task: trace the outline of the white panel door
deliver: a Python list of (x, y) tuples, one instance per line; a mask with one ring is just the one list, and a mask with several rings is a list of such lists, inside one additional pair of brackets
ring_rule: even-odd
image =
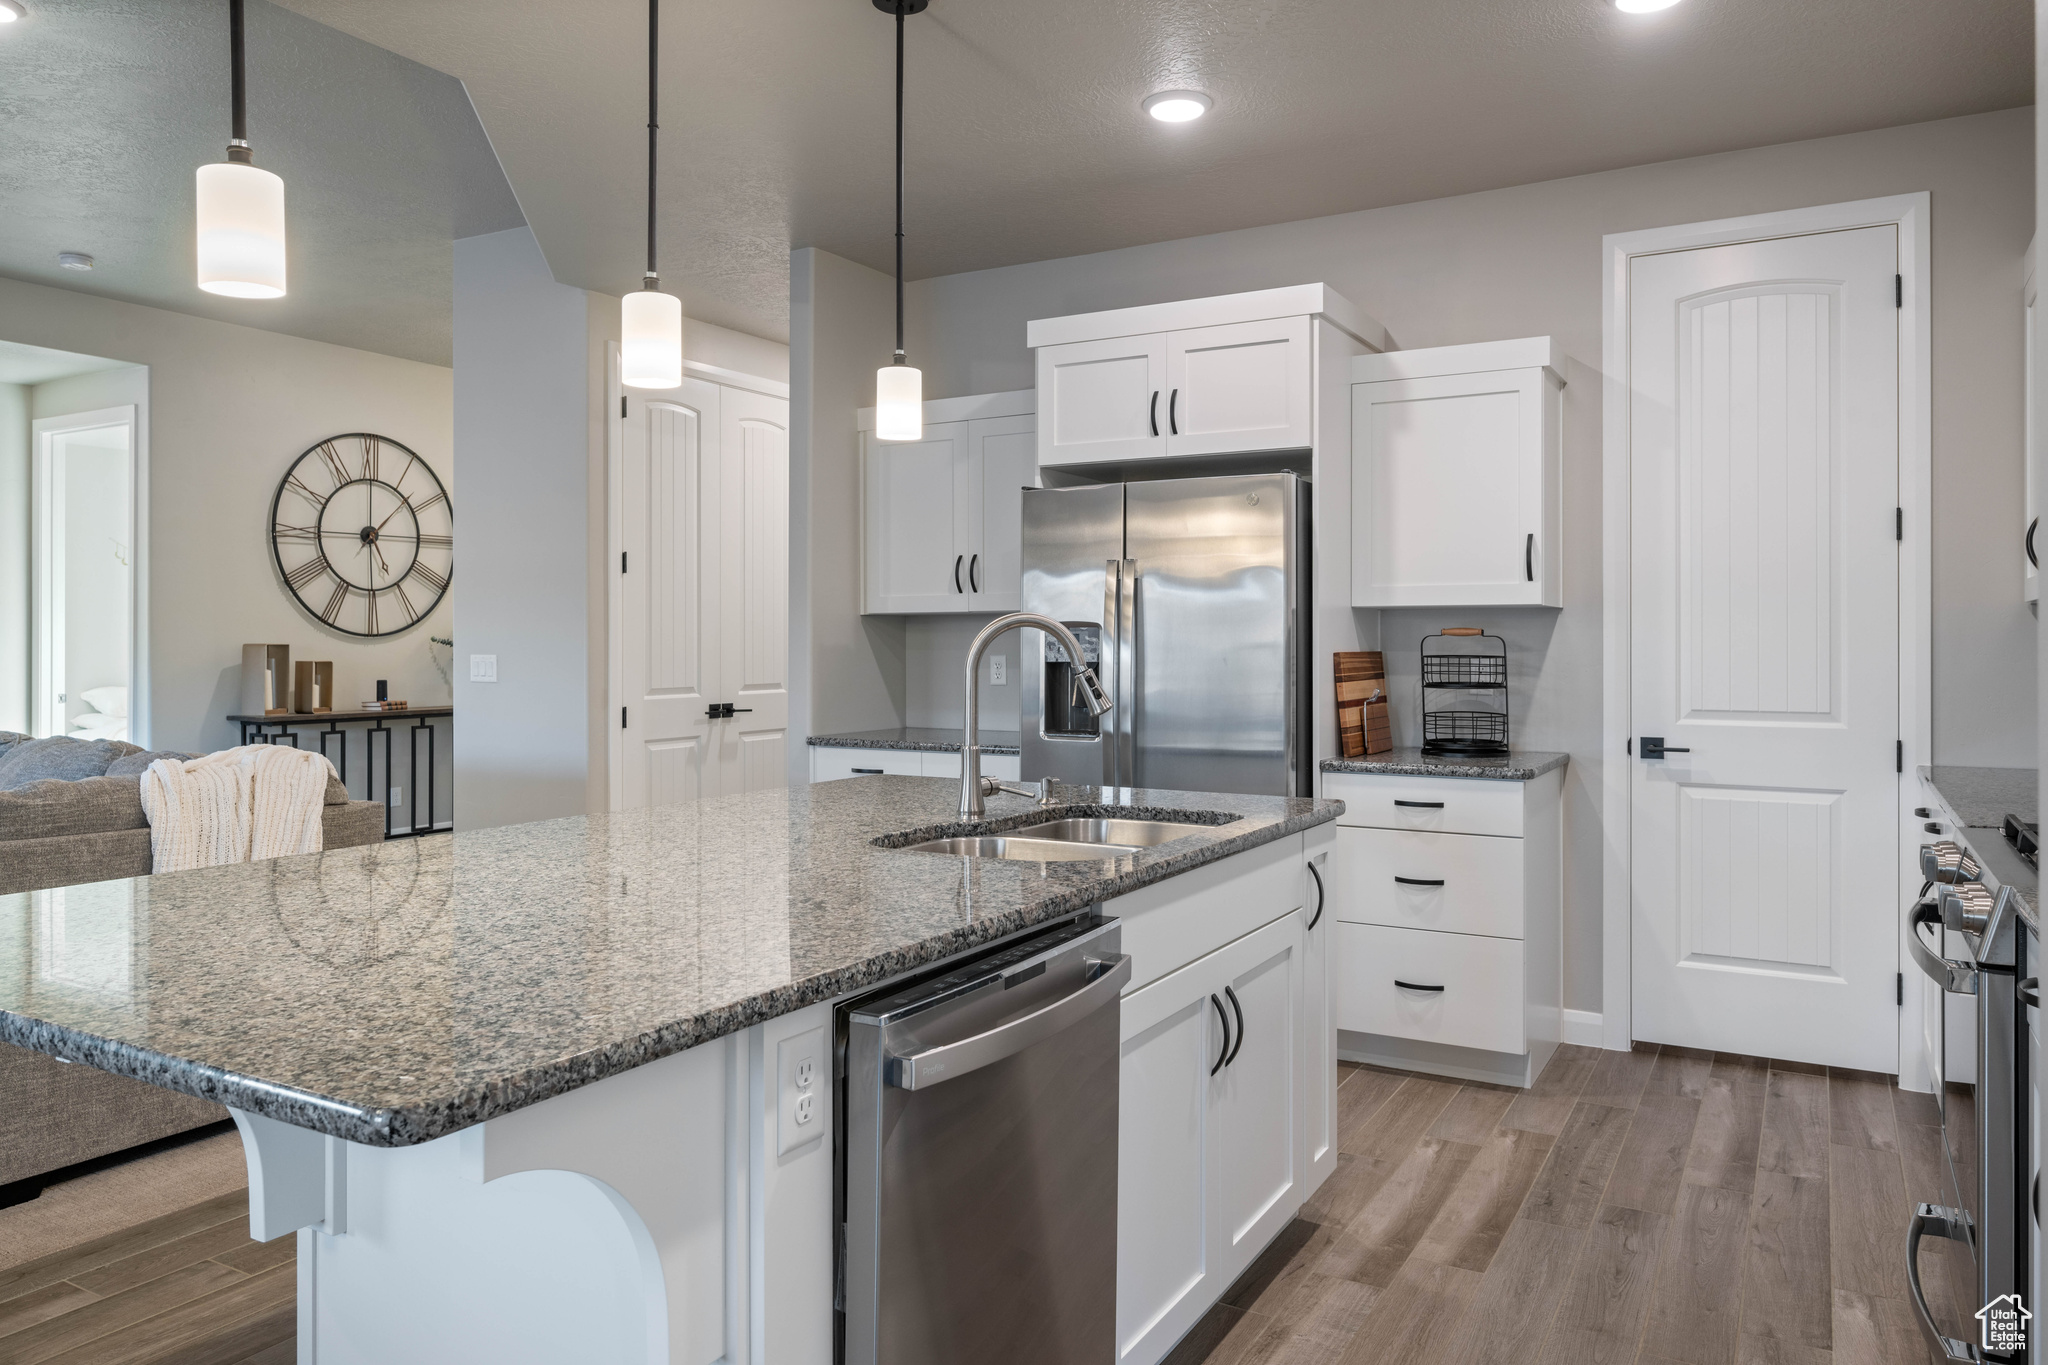
[(971, 453), (975, 496), (968, 577), (973, 610), (992, 612), (1016, 610), (1021, 607), (1021, 526), (1022, 490), (1039, 485), (1035, 417), (1025, 415), (969, 422), (968, 446)]
[(1304, 1198), (1296, 1098), (1303, 1084), (1303, 1056), (1299, 1045), (1301, 918), (1297, 911), (1222, 949), (1224, 998), (1231, 1011), (1231, 1050), (1214, 1083), (1214, 1179), (1222, 1279), (1234, 1279), (1291, 1219)]
[(875, 614), (970, 611), (966, 573), (970, 546), (959, 536), (960, 510), (969, 503), (968, 423), (929, 424), (918, 442), (882, 442), (866, 437), (863, 460), (865, 612)]
[(1038, 462), (1042, 465), (1064, 465), (1149, 458), (1167, 455), (1167, 414), (1165, 410), (1166, 336), (1157, 334), (1041, 347), (1036, 351)]
[(1301, 316), (1176, 331), (1167, 336), (1165, 417), (1168, 455), (1183, 456), (1306, 448), (1313, 444), (1311, 319)]
[(729, 794), (787, 785), (788, 726), (787, 637), (788, 494), (787, 489), (787, 400), (725, 387), (721, 396), (717, 483), (719, 634), (717, 701), (735, 706), (735, 716), (709, 722), (718, 794)]
[[(1637, 1039), (1896, 1073), (1895, 980), (1900, 897), (1895, 846), (1899, 558), (1897, 247), (1895, 227), (1884, 226), (1638, 257), (1632, 262), (1629, 350), (1631, 475), (1633, 1036)], [(1690, 751), (1644, 759), (1645, 734)]]
[(716, 385), (688, 378), (678, 389), (629, 401), (622, 455), (622, 662), (624, 674), (623, 803), (627, 809), (698, 799), (717, 790), (706, 778), (707, 708), (718, 686), (720, 602), (706, 587), (717, 579), (717, 546), (706, 543), (705, 526), (717, 526), (706, 507), (707, 445), (718, 442), (721, 391)]

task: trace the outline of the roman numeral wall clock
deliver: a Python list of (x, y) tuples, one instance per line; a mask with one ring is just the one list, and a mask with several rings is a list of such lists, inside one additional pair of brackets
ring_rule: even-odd
[(362, 637), (396, 636), (417, 623), (437, 605), (452, 581), (453, 524), (450, 497), (432, 469), (404, 444), (373, 433), (348, 433), (317, 442), (294, 461), (273, 496), (271, 535), (272, 554), (287, 590), (309, 614), (339, 632)]

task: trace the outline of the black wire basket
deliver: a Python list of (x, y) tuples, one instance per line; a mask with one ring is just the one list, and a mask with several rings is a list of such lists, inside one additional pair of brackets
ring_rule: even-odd
[[(1449, 628), (1421, 642), (1423, 753), (1435, 755), (1506, 755), (1510, 750), (1510, 732), (1507, 705), (1507, 662), (1505, 640), (1471, 628)], [(1475, 652), (1446, 649), (1445, 640), (1457, 638), (1493, 642)], [(1478, 695), (1451, 697), (1446, 693), (1499, 694), (1499, 709), (1474, 708)], [(1433, 695), (1453, 704), (1431, 709)]]

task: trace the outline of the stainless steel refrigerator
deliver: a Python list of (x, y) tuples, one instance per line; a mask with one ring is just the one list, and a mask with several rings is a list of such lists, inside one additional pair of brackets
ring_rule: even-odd
[(1310, 571), (1308, 483), (1294, 474), (1281, 472), (1024, 491), (1022, 606), (1066, 622), (1112, 693), (1113, 709), (1098, 721), (1080, 704), (1066, 652), (1042, 632), (1026, 630), (1021, 651), (1021, 776), (1081, 784), (1288, 795), (1311, 794), (1309, 671)]

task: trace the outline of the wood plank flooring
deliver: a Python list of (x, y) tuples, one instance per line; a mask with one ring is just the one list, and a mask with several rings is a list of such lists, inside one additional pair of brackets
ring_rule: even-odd
[(0, 1271), (0, 1365), (287, 1365), (295, 1359), (296, 1291), (295, 1237), (259, 1244), (248, 1237), (247, 1191), (237, 1191)]
[[(1338, 1168), (1293, 1224), (1171, 1354), (1166, 1365), (1841, 1365), (1926, 1365), (1903, 1268), (1904, 1231), (1913, 1201), (1941, 1201), (1941, 1138), (1932, 1097), (1896, 1091), (1889, 1076), (1642, 1045), (1627, 1054), (1566, 1046), (1527, 1092), (1341, 1064)], [(1930, 1302), (1945, 1331), (1958, 1335), (1970, 1312), (1967, 1263), (1942, 1242), (1922, 1249)]]

